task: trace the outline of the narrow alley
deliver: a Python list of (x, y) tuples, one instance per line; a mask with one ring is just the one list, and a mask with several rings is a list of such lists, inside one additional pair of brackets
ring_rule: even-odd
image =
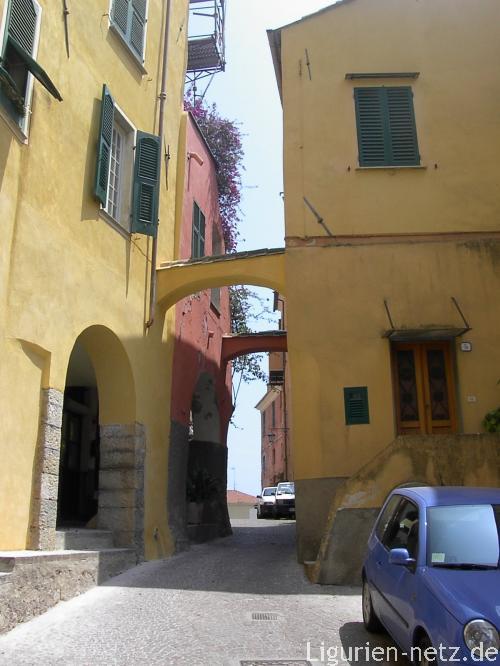
[(0, 664), (7, 666), (28, 665), (108, 666), (113, 665), (239, 666), (265, 663), (274, 664), (342, 663), (341, 650), (347, 655), (344, 663), (354, 663), (349, 654), (358, 645), (364, 649), (369, 640), (371, 647), (392, 645), (384, 635), (368, 635), (362, 625), (359, 589), (312, 585), (306, 579), (295, 555), (295, 523), (287, 521), (233, 521), (234, 536), (200, 545), (167, 560), (147, 562), (68, 602), (63, 602), (42, 616), (22, 625), (0, 638)]

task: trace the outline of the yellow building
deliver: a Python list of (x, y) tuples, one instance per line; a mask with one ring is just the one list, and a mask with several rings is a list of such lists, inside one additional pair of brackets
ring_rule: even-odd
[[(150, 310), (151, 268), (157, 257), (174, 259), (176, 201), (176, 176), (186, 58), (188, 0), (92, 0), (68, 3), (69, 13), (58, 3), (47, 0), (0, 0), (2, 63), (0, 71), (0, 205), (3, 239), (0, 251), (1, 395), (2, 421), (0, 484), (0, 550), (54, 549), (56, 525), (83, 525), (97, 512), (96, 526), (112, 530), (116, 546), (133, 546), (150, 558), (172, 552), (167, 516), (167, 465), (169, 422), (172, 312)], [(100, 467), (100, 487), (97, 495), (97, 474)]]
[(344, 582), (357, 579), (367, 533), (387, 492), (402, 483), (498, 485), (500, 481), (499, 437), (483, 434), (482, 417), (500, 404), (500, 316), (499, 145), (500, 45), (495, 28), (500, 20), (500, 6), (496, 0), (419, 0), (345, 0), (292, 24), (268, 33), (284, 112), (284, 159), (286, 234), (285, 273), (288, 314), (288, 347), (291, 376), (299, 559), (310, 562), (311, 575), (323, 582)]

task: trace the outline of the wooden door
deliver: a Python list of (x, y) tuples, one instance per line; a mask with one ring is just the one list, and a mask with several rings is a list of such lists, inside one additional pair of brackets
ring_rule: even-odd
[(394, 343), (392, 352), (398, 434), (435, 434), (456, 432), (456, 407), (453, 368), (451, 360), (450, 342), (428, 342), (424, 343)]

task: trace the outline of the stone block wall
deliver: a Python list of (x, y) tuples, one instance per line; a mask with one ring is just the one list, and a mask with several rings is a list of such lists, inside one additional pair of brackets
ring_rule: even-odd
[(145, 450), (145, 427), (141, 424), (135, 423), (128, 425), (103, 425), (100, 429), (100, 467), (97, 524), (99, 528), (112, 531), (115, 547), (134, 547), (140, 560), (144, 558), (144, 472)]
[(52, 388), (41, 390), (40, 419), (38, 437), (35, 456), (34, 475), (34, 480), (31, 503), (30, 522), (27, 547), (34, 550), (51, 550), (55, 548), (55, 534), (57, 515), (57, 506), (59, 482), (59, 466), (63, 404), (64, 396), (62, 392)]

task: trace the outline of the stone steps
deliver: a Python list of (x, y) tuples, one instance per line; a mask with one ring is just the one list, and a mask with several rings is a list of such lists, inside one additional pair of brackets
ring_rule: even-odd
[[(44, 612), (59, 602), (70, 599), (137, 565), (137, 556), (134, 549), (124, 548), (108, 548), (96, 550), (21, 551), (8, 552), (0, 550), (0, 633), (10, 630), (17, 624), (28, 620)], [(11, 583), (7, 585), (1, 583)]]
[(111, 531), (85, 528), (63, 528), (56, 531), (56, 550), (71, 550), (94, 551), (114, 548), (113, 537)]

